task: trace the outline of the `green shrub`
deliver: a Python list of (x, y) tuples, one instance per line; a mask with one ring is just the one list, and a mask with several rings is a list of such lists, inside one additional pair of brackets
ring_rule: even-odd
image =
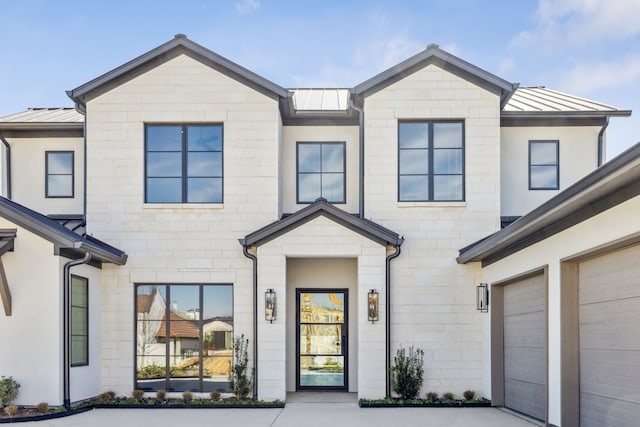
[(152, 379), (165, 378), (166, 374), (165, 367), (155, 364), (151, 364), (153, 365), (148, 365), (143, 367), (139, 369), (137, 375), (138, 379)]
[(467, 390), (463, 392), (463, 396), (466, 401), (470, 401), (474, 399), (475, 397), (476, 392), (471, 390)]
[(230, 386), (231, 390), (238, 399), (246, 399), (251, 390), (252, 382), (251, 378), (253, 375), (254, 370), (252, 369), (250, 375), (248, 369), (248, 350), (249, 340), (244, 337), (244, 333), (239, 337), (235, 337), (233, 346), (234, 352), (234, 362), (229, 377)]
[(10, 376), (6, 377), (2, 376), (0, 380), (0, 408), (8, 406), (12, 404), (17, 397), (20, 386), (21, 385)]
[(184, 391), (182, 394), (183, 400), (186, 402), (190, 402), (193, 398), (193, 394), (189, 391)]
[(112, 395), (108, 392), (104, 392), (99, 395), (98, 395), (96, 399), (99, 404), (105, 404), (109, 402), (113, 399)]
[(415, 349), (412, 345), (407, 351), (402, 347), (399, 348), (394, 359), (394, 363), (391, 369), (393, 390), (403, 399), (412, 399), (416, 398), (422, 385), (423, 381), (424, 370), (423, 365), (424, 351), (419, 348)]

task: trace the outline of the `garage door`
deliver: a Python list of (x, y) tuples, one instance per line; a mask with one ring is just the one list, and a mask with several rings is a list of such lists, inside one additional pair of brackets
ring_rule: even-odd
[(538, 275), (504, 286), (504, 403), (506, 407), (527, 415), (541, 420), (545, 420), (546, 385), (546, 305), (545, 280), (544, 275)]
[(581, 426), (640, 426), (640, 246), (634, 246), (579, 264), (580, 374), (580, 408)]

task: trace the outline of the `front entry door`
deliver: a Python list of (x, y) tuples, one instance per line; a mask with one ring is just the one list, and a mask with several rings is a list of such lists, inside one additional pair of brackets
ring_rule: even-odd
[(296, 390), (346, 390), (348, 386), (347, 370), (348, 362), (347, 318), (348, 296), (348, 289), (296, 289), (296, 323), (297, 327), (296, 350)]

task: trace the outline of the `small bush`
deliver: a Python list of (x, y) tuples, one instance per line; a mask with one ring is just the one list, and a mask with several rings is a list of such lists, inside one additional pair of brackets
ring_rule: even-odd
[(442, 397), (443, 397), (444, 400), (454, 400), (454, 394), (450, 392), (445, 392), (447, 393), (444, 393)]
[(467, 390), (463, 392), (463, 396), (466, 401), (470, 401), (474, 399), (475, 397), (476, 392), (471, 390)]
[(191, 392), (190, 391), (186, 391), (182, 393), (183, 400), (186, 402), (190, 402), (193, 398), (193, 396)]
[(426, 399), (429, 401), (436, 401), (438, 398), (438, 393), (436, 392), (428, 392), (426, 395)]
[(45, 402), (41, 402), (36, 407), (38, 412), (42, 414), (47, 414), (49, 411), (49, 404)]
[(114, 399), (116, 397), (116, 393), (113, 391), (108, 391), (105, 393), (109, 395), (111, 399)]
[(137, 400), (138, 400), (142, 399), (144, 395), (144, 391), (142, 390), (137, 389), (132, 392), (132, 397)]
[(251, 390), (253, 373), (253, 368), (250, 375), (249, 373), (248, 366), (248, 350), (249, 340), (245, 338), (243, 333), (240, 337), (235, 337), (233, 346), (234, 360), (229, 377), (230, 386), (231, 390), (238, 399), (246, 399)]
[(97, 402), (100, 404), (105, 404), (109, 402), (113, 399), (112, 395), (108, 392), (104, 392), (97, 396)]
[(0, 408), (11, 405), (17, 397), (20, 386), (21, 385), (10, 376), (6, 377), (2, 376), (0, 380)]
[(5, 414), (9, 416), (13, 416), (17, 415), (18, 411), (18, 406), (14, 405), (9, 405), (4, 408), (4, 410)]
[(221, 394), (219, 392), (215, 391), (210, 393), (210, 396), (213, 401), (219, 401), (221, 397)]
[(412, 345), (407, 351), (402, 347), (399, 348), (394, 359), (394, 363), (391, 369), (393, 390), (403, 399), (412, 399), (416, 398), (422, 385), (424, 372), (423, 363), (424, 351), (419, 348), (415, 349)]
[(164, 400), (166, 397), (166, 391), (164, 390), (158, 390), (157, 392), (156, 390), (156, 395), (157, 399)]

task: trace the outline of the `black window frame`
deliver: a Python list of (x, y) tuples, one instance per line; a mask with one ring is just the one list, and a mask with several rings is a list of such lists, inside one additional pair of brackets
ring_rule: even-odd
[[(71, 274), (70, 293), (70, 338), (71, 336), (70, 345), (71, 346), (70, 353), (70, 366), (72, 367), (89, 366), (89, 354), (90, 332), (89, 328), (90, 324), (89, 314), (89, 279), (82, 276)], [(74, 308), (84, 309), (85, 314), (86, 324), (84, 325), (86, 332), (86, 334), (74, 333)], [(74, 359), (75, 352), (73, 350), (73, 337), (82, 336), (86, 338), (86, 346), (83, 360), (78, 361)], [(76, 284), (78, 280), (82, 281), (85, 291), (85, 306), (73, 305), (74, 297), (73, 298), (74, 290), (74, 279)]]
[[(145, 123), (144, 130), (144, 203), (151, 204), (224, 204), (224, 125), (221, 123)], [(148, 129), (151, 127), (181, 127), (181, 133), (182, 137), (181, 146), (181, 200), (173, 202), (171, 201), (150, 201), (148, 191), (148, 178), (167, 178), (162, 176), (148, 177), (148, 167), (147, 157), (148, 153), (157, 151), (149, 151), (148, 146)], [(196, 201), (192, 202), (188, 201), (188, 182), (189, 178), (188, 171), (188, 154), (199, 151), (188, 151), (188, 127), (219, 127), (221, 132), (221, 151), (213, 150), (210, 152), (217, 152), (221, 153), (221, 165), (220, 176), (197, 177), (200, 178), (213, 178), (221, 180), (221, 185), (220, 200), (208, 202)], [(160, 152), (169, 152), (167, 151), (158, 151)]]
[[(72, 150), (46, 150), (45, 153), (45, 198), (61, 199), (68, 198), (75, 198), (75, 152)], [(54, 174), (49, 172), (49, 154), (55, 155), (56, 154), (71, 154), (71, 169), (70, 173), (60, 174)], [(69, 195), (49, 195), (49, 178), (51, 175), (62, 176), (71, 176), (71, 187)]]
[[(398, 120), (397, 131), (397, 201), (404, 203), (421, 203), (425, 202), (434, 203), (441, 203), (462, 202), (466, 202), (466, 132), (465, 121), (460, 119), (430, 120)], [(462, 169), (460, 174), (438, 174), (434, 173), (434, 152), (438, 149), (434, 148), (433, 124), (458, 123), (461, 125), (461, 148), (447, 148), (450, 149), (460, 149), (462, 156), (461, 165)], [(426, 150), (428, 154), (428, 170), (426, 174), (401, 174), (401, 150), (418, 150), (414, 148), (401, 148), (400, 129), (401, 125), (406, 123), (420, 123), (428, 125), (428, 147), (419, 150)], [(401, 189), (400, 176), (426, 176), (428, 180), (428, 198), (419, 200), (411, 199), (406, 200), (401, 198)], [(452, 176), (462, 176), (461, 199), (434, 199), (435, 189), (434, 176)]]
[[(560, 186), (560, 163), (559, 140), (529, 140), (528, 149), (528, 189), (533, 191), (540, 190), (559, 190)], [(551, 187), (536, 187), (532, 186), (532, 167), (536, 166), (555, 166), (555, 186)], [(532, 164), (532, 146), (539, 143), (544, 144), (555, 144), (555, 164), (551, 163), (547, 164)]]
[(320, 174), (321, 180), (320, 194), (317, 198), (325, 198), (329, 203), (336, 204), (346, 204), (347, 196), (347, 175), (346, 152), (346, 141), (296, 141), (296, 204), (311, 204), (316, 200), (304, 201), (300, 200), (300, 175), (306, 172), (300, 172), (299, 165), (299, 148), (303, 145), (316, 145), (320, 146), (320, 154), (322, 151), (322, 145), (337, 145), (341, 146), (342, 150), (343, 171), (342, 172), (343, 177), (342, 200), (330, 200), (322, 195), (322, 176), (325, 174), (339, 174), (336, 172), (322, 172), (322, 154), (321, 154), (320, 165), (321, 169), (320, 172), (313, 172)]

